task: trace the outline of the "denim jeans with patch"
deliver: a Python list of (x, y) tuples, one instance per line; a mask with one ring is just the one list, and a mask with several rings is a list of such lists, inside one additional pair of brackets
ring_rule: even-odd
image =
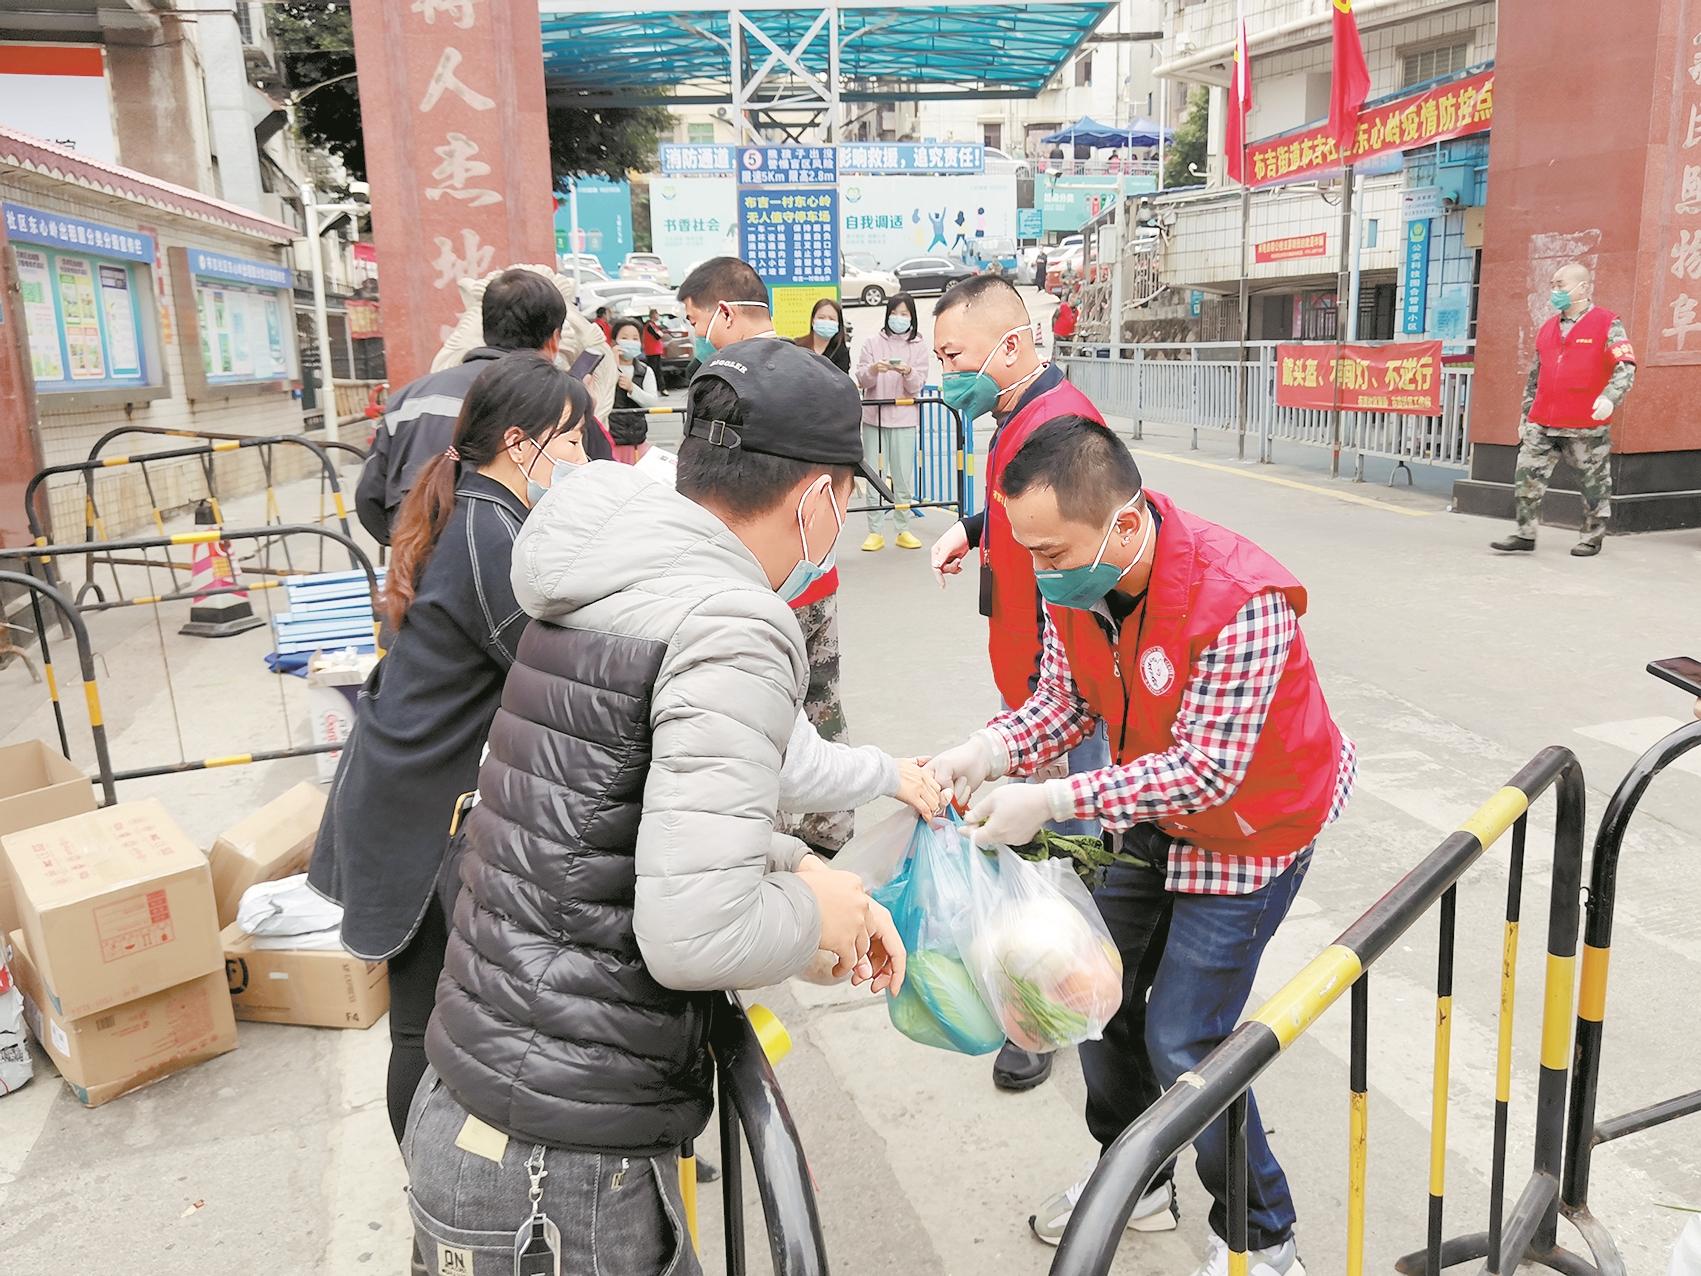
[[(535, 1146), (517, 1139), (487, 1138), (481, 1151), (468, 1151), (456, 1144), (470, 1116), (431, 1070), (427, 1072), (415, 1097), (402, 1149), (410, 1177), (409, 1200), (418, 1249), (431, 1276), (513, 1276), (516, 1233), (530, 1214), (528, 1160)], [(701, 1276), (701, 1269), (686, 1230), (675, 1155), (647, 1158), (549, 1148), (545, 1150), (541, 1208), (560, 1230), (562, 1276)]]
[[(1184, 1073), (1192, 1070), (1236, 1027), (1248, 999), (1263, 951), (1289, 910), (1311, 861), (1307, 854), (1261, 890), (1238, 896), (1183, 894), (1166, 891), (1163, 867), (1112, 865), (1093, 895), (1124, 963), (1124, 998), (1100, 1040), (1083, 1042), (1078, 1052), (1088, 1092), (1087, 1121), (1090, 1132), (1105, 1149)], [(1296, 1215), (1286, 1178), (1270, 1149), (1256, 1102), (1249, 1096), (1246, 1137), (1248, 1157), (1248, 1238), (1253, 1250), (1279, 1244), (1291, 1235)], [(1214, 1199), (1209, 1223), (1218, 1236), (1227, 1237), (1227, 1115), (1214, 1121), (1195, 1143), (1197, 1174)], [(1159, 1182), (1173, 1176), (1173, 1164), (1159, 1176)]]

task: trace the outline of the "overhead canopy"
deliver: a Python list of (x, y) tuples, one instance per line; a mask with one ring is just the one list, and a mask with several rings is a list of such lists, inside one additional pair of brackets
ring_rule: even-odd
[(593, 0), (540, 0), (546, 78), (553, 102), (617, 105), (644, 102), (732, 103), (740, 86), (733, 83), (734, 11), (762, 34), (737, 33), (745, 77), (775, 49), (804, 50), (798, 62), (810, 75), (828, 80), (836, 43), (839, 97), (845, 102), (974, 97), (1024, 98), (1039, 93), (1114, 6), (1109, 0), (1025, 0), (1019, 3), (973, 3), (962, 0), (911, 6), (884, 0), (839, 0), (836, 39), (804, 44), (825, 6), (792, 7), (791, 0), (714, 1), (689, 7), (666, 0), (637, 0), (617, 8)]
[(1087, 115), (1040, 140), (1047, 145), (1084, 145), (1095, 148), (1149, 148), (1158, 146), (1160, 137), (1167, 143), (1173, 139), (1173, 130), (1165, 129), (1149, 117), (1137, 117), (1126, 124), (1113, 126), (1103, 124)]

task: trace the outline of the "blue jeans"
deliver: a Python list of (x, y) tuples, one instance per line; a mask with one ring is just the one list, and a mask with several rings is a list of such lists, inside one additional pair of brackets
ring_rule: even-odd
[[(1099, 770), (1109, 765), (1110, 757), (1105, 728), (1102, 721), (1093, 733), (1068, 753), (1068, 771), (1070, 775)], [(1049, 822), (1046, 827), (1061, 835), (1098, 835), (1101, 831), (1097, 820), (1074, 819), (1069, 821)], [(1001, 701), (1002, 706), (1007, 712), (1013, 707)]]
[[(1296, 896), (1310, 862), (1307, 855), (1262, 890), (1238, 896), (1180, 894), (1166, 891), (1162, 869), (1120, 865), (1110, 867), (1093, 895), (1124, 962), (1124, 998), (1100, 1041), (1083, 1042), (1078, 1050), (1088, 1093), (1086, 1116), (1089, 1130), (1105, 1149), (1184, 1073), (1193, 1070), (1236, 1026), (1247, 1002), (1262, 953)], [(1280, 1244), (1291, 1235), (1296, 1215), (1286, 1178), (1269, 1147), (1256, 1103), (1249, 1094), (1246, 1137), (1248, 1157), (1248, 1240), (1253, 1250)], [(1214, 1199), (1209, 1221), (1216, 1235), (1227, 1238), (1227, 1116), (1211, 1124), (1195, 1143), (1198, 1177)], [(1173, 1164), (1160, 1175), (1160, 1182), (1173, 1176)]]

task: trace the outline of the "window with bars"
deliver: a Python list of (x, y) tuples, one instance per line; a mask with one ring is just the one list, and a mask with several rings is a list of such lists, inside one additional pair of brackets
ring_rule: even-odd
[(711, 144), (715, 142), (715, 127), (713, 123), (687, 123), (687, 144)]
[(1464, 70), (1469, 64), (1469, 42), (1459, 43), (1408, 51), (1402, 53), (1402, 86), (1410, 86), (1426, 82)]
[(1074, 64), (1074, 84), (1078, 87), (1086, 87), (1092, 85), (1093, 55), (1089, 52), (1079, 57)]
[(1002, 149), (1002, 129), (1000, 124), (995, 123), (987, 124), (983, 123), (981, 127), (983, 145), (989, 148)]
[(238, 3), (234, 4), (234, 14), (242, 40), (245, 45), (252, 45), (254, 41), (253, 16), (249, 3)]

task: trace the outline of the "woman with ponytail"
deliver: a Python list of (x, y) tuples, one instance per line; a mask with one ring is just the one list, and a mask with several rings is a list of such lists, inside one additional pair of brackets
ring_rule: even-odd
[(584, 463), (582, 430), (592, 416), (586, 387), (540, 353), (517, 350), (491, 362), (474, 380), (460, 410), (450, 447), (427, 463), (400, 508), (393, 530), (384, 599), (390, 646), (360, 692), (354, 728), (343, 751), (310, 867), (310, 885), (343, 906), (342, 942), (359, 958), (390, 963), (389, 1116), (399, 1143), (415, 1088), (426, 1066), (423, 1041), (448, 938), (437, 890), (457, 796), (476, 787), (481, 752), (527, 618), (510, 588), (510, 559), (520, 526), (562, 467)]

